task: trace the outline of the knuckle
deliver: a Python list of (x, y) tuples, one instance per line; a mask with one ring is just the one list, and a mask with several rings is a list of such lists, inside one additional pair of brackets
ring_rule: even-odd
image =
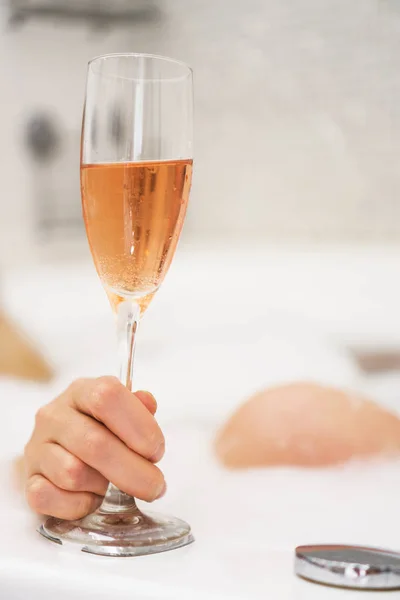
[(56, 400), (48, 404), (41, 407), (37, 412), (35, 418), (35, 429), (39, 431), (45, 431), (52, 427), (61, 425), (65, 426), (65, 411), (61, 403)]
[(104, 431), (101, 430), (99, 425), (99, 428), (95, 428), (89, 429), (86, 433), (84, 437), (85, 444), (89, 455), (98, 458), (104, 456), (107, 446), (107, 439)]
[(64, 402), (69, 403), (73, 400), (74, 396), (81, 393), (82, 389), (87, 385), (89, 380), (82, 378), (78, 378), (72, 382), (60, 397)]
[(83, 378), (78, 378), (73, 381), (69, 387), (69, 389), (75, 391), (82, 388), (88, 381), (88, 379), (81, 377)]
[(85, 473), (85, 467), (84, 463), (75, 457), (71, 456), (64, 465), (62, 477), (64, 482), (67, 489), (73, 491), (77, 491), (81, 489), (84, 483)]
[(36, 414), (35, 427), (36, 432), (41, 432), (39, 433), (53, 436), (62, 428), (66, 428), (66, 413), (63, 406), (59, 403), (55, 401), (40, 408)]
[(47, 423), (53, 416), (53, 410), (51, 406), (52, 405), (47, 404), (39, 408), (35, 416), (35, 423), (37, 427), (39, 427), (43, 424)]
[(32, 510), (38, 513), (45, 513), (47, 508), (48, 500), (48, 491), (45, 480), (39, 476), (34, 476), (28, 481), (26, 485), (25, 494), (28, 504)]
[(95, 414), (101, 417), (105, 413), (107, 413), (110, 408), (114, 406), (115, 401), (119, 394), (121, 385), (117, 378), (113, 377), (102, 377), (97, 379), (94, 385), (91, 401), (92, 401), (92, 408)]

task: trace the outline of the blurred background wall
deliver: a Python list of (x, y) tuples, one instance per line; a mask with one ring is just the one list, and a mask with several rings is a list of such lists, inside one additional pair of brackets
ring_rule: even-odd
[(0, 254), (2, 263), (11, 263), (33, 257), (37, 251), (87, 252), (80, 217), (79, 174), (79, 138), (87, 59), (99, 54), (122, 51), (161, 53), (189, 62), (195, 70), (196, 118), (196, 164), (192, 198), (185, 233), (187, 239), (242, 241), (257, 238), (269, 240), (396, 240), (400, 233), (400, 4), (394, 0), (145, 0), (110, 0), (106, 2), (83, 0), (9, 0), (0, 7), (0, 70), (2, 78), (0, 125), (0, 150), (2, 181), (0, 204)]

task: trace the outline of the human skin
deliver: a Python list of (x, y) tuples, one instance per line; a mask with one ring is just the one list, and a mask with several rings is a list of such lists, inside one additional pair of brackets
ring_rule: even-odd
[(163, 456), (165, 448), (164, 436), (154, 416), (158, 406), (151, 393), (143, 391), (132, 393), (114, 377), (101, 377), (97, 379), (81, 379), (74, 382), (58, 397), (37, 412), (33, 433), (25, 448), (23, 465), (25, 492), (28, 504), (35, 512), (69, 520), (80, 518), (94, 511), (101, 503), (110, 481), (123, 491), (137, 498), (150, 502), (165, 494), (166, 486), (163, 474), (156, 464)]

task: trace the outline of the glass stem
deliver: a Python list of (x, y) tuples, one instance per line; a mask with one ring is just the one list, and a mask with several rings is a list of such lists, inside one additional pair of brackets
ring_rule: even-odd
[[(130, 301), (123, 301), (118, 305), (117, 314), (117, 331), (120, 361), (120, 365), (119, 380), (132, 392), (132, 384), (135, 344), (140, 315), (140, 308), (138, 304)], [(102, 504), (99, 510), (103, 513), (116, 513), (131, 512), (136, 510), (136, 506), (135, 499), (121, 491), (117, 487), (110, 483)]]

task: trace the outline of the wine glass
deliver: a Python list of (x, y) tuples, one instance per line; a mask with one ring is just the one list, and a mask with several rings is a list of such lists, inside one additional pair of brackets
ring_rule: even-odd
[[(84, 219), (89, 243), (96, 268), (117, 317), (117, 327), (120, 350), (120, 381), (131, 390), (135, 341), (139, 320), (165, 277), (173, 257), (183, 224), (191, 185), (193, 100), (192, 71), (186, 64), (164, 57), (142, 54), (113, 54), (96, 58), (89, 62), (82, 132), (81, 161), (81, 188)], [(189, 525), (176, 518), (141, 512), (137, 507), (134, 499), (110, 484), (102, 505), (95, 513), (74, 522), (50, 517), (39, 530), (46, 537), (59, 543), (76, 543), (84, 551), (96, 554), (122, 556), (150, 554), (181, 547), (194, 541)]]

